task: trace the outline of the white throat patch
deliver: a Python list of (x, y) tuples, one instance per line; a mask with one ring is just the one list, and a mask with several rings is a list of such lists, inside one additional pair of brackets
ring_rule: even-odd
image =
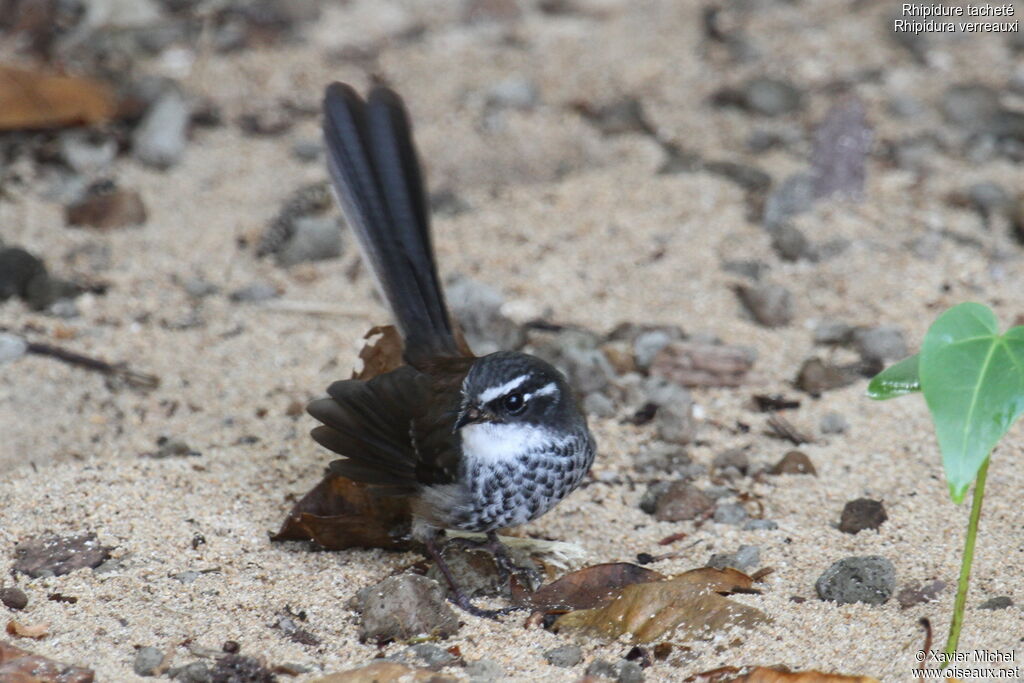
[(561, 438), (546, 428), (530, 424), (502, 423), (483, 422), (467, 425), (460, 430), (464, 455), (468, 458), (480, 462), (498, 462), (516, 459), (530, 452), (552, 449), (564, 445), (566, 438)]

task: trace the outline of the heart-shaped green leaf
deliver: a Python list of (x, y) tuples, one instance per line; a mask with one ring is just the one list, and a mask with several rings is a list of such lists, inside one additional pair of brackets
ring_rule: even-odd
[(867, 391), (869, 397), (876, 400), (884, 400), (916, 392), (921, 390), (919, 371), (919, 356), (916, 354), (887, 368), (874, 377), (869, 384)]
[(964, 303), (950, 309), (938, 318), (928, 331), (921, 349), (918, 369), (922, 390), (934, 422), (950, 492), (954, 501), (960, 502), (979, 469), (998, 442), (1024, 410), (1024, 327), (1018, 326), (1000, 336), (996, 316), (987, 307), (974, 303)]

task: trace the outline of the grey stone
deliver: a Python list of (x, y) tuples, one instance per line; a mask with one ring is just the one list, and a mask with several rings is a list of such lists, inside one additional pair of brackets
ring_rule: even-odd
[[(633, 470), (643, 473), (652, 472), (660, 472), (690, 476), (691, 471), (690, 466), (694, 464), (688, 454), (680, 445), (661, 443), (656, 442), (647, 446), (633, 458)], [(699, 476), (703, 471), (703, 467), (698, 467), (698, 471), (695, 476)]]
[(0, 302), (14, 296), (25, 298), (30, 284), (34, 279), (47, 277), (46, 267), (40, 259), (23, 249), (15, 247), (0, 248)]
[(603, 391), (608, 387), (615, 374), (614, 370), (604, 353), (597, 349), (590, 350), (568, 347), (563, 350), (562, 360), (572, 387), (578, 392), (584, 394)]
[(880, 556), (853, 556), (837, 561), (820, 576), (816, 583), (816, 590), (821, 600), (832, 601), (842, 604), (861, 602), (874, 605), (884, 604), (891, 596), (895, 588), (895, 569), (890, 560)]
[(813, 333), (814, 344), (826, 344), (839, 345), (848, 343), (854, 331), (854, 327), (840, 320), (825, 319), (818, 322), (815, 326)]
[(778, 523), (773, 520), (767, 519), (749, 519), (743, 526), (743, 530), (754, 531), (765, 531), (778, 529)]
[(838, 529), (845, 533), (856, 534), (863, 530), (876, 530), (888, 519), (882, 502), (864, 498), (860, 498), (849, 502), (844, 505)]
[(643, 683), (645, 677), (640, 663), (636, 661), (631, 661), (623, 660), (618, 663), (618, 670), (616, 678), (617, 683)]
[(648, 483), (648, 487), (642, 496), (638, 505), (640, 509), (649, 514), (654, 514), (657, 508), (659, 499), (667, 492), (672, 483), (667, 481), (657, 481)]
[(660, 405), (655, 416), (655, 424), (658, 438), (666, 442), (678, 444), (688, 444), (694, 440), (697, 430), (697, 423), (692, 414), (693, 402), (688, 391), (684, 398)]
[(786, 224), (790, 218), (808, 211), (813, 205), (816, 199), (815, 180), (809, 173), (801, 172), (789, 176), (775, 187), (766, 197), (763, 213), (763, 224), (766, 229), (773, 230)]
[(1012, 196), (1001, 186), (989, 180), (971, 185), (966, 192), (968, 199), (973, 207), (987, 222), (990, 218), (1010, 211), (1013, 204)]
[(714, 505), (713, 499), (685, 480), (678, 480), (670, 483), (656, 500), (653, 515), (660, 521), (668, 521), (673, 522), (697, 519), (707, 514)]
[(778, 79), (766, 77), (755, 77), (746, 82), (739, 91), (740, 98), (737, 103), (750, 112), (766, 116), (775, 116), (791, 113), (799, 110), (803, 104), (800, 91), (789, 82)]
[(210, 670), (206, 663), (198, 661), (176, 668), (167, 673), (168, 677), (174, 680), (184, 683), (207, 683), (212, 680)]
[(421, 643), (410, 646), (408, 649), (409, 653), (423, 662), (429, 668), (437, 670), (457, 662), (458, 658), (447, 650), (433, 643)]
[(883, 325), (871, 328), (861, 328), (853, 331), (853, 342), (857, 351), (863, 360), (867, 362), (881, 362), (895, 360), (901, 360), (909, 355), (906, 343), (901, 329), (892, 325)]
[(164, 652), (158, 648), (149, 646), (140, 648), (136, 653), (133, 665), (134, 672), (139, 676), (148, 677), (156, 675), (156, 669), (162, 664), (164, 657)]
[(27, 351), (28, 345), (25, 339), (15, 334), (0, 332), (0, 365), (13, 361), (24, 355)]
[[(614, 402), (610, 398), (603, 394), (598, 392), (592, 392), (585, 397), (583, 401), (583, 409), (586, 414), (602, 418), (610, 418), (615, 416), (617, 412)], [(2, 361), (2, 356), (0, 356), (0, 361)]]
[(583, 653), (581, 647), (571, 644), (549, 650), (544, 653), (544, 657), (549, 664), (559, 667), (566, 668), (575, 666), (581, 662), (583, 658)]
[(257, 281), (234, 291), (230, 295), (230, 299), (235, 302), (242, 303), (249, 303), (266, 301), (278, 297), (280, 294), (276, 286), (266, 282)]
[(749, 459), (746, 453), (743, 449), (736, 448), (726, 450), (716, 455), (712, 462), (712, 469), (723, 470), (728, 468), (732, 468), (742, 475), (747, 474), (749, 467)]
[(833, 363), (824, 361), (816, 357), (812, 357), (805, 360), (798, 373), (796, 384), (800, 389), (810, 394), (815, 395), (852, 384), (860, 378), (856, 368), (848, 366), (839, 366)]
[(191, 114), (189, 103), (177, 89), (172, 87), (167, 89), (150, 107), (133, 133), (133, 155), (141, 162), (147, 165), (163, 169), (173, 166), (182, 158), (187, 141), (187, 131)]
[(739, 285), (736, 290), (740, 301), (757, 323), (770, 328), (785, 326), (791, 322), (794, 314), (792, 296), (791, 292), (784, 286), (775, 284), (759, 283), (752, 285)]
[(465, 672), (469, 679), (470, 683), (494, 683), (505, 678), (504, 670), (497, 662), (487, 659), (479, 659), (479, 660), (468, 662), (465, 667)]
[(277, 262), (284, 267), (302, 263), (336, 258), (342, 254), (342, 243), (341, 224), (335, 216), (329, 215), (295, 217), (293, 221), (293, 230), (291, 236), (277, 253)]
[(600, 659), (594, 659), (587, 667), (584, 674), (589, 677), (606, 678), (614, 680), (618, 678), (618, 667), (608, 661)]
[(189, 570), (172, 575), (169, 577), (186, 585), (190, 584), (197, 580), (202, 575), (201, 572), (193, 570)]
[(660, 351), (673, 341), (673, 336), (665, 329), (655, 329), (646, 332), (642, 332), (635, 337), (633, 344), (634, 357), (637, 368), (644, 370), (649, 368), (655, 357)]
[(521, 76), (512, 76), (495, 84), (488, 90), (487, 101), (489, 105), (504, 108), (527, 110), (534, 108), (539, 102), (539, 93), (536, 85), (531, 81)]
[(197, 298), (202, 298), (216, 293), (220, 290), (217, 286), (200, 277), (188, 277), (181, 282), (182, 287), (188, 295)]
[(524, 334), (522, 328), (502, 313), (504, 298), (499, 290), (487, 284), (462, 276), (456, 276), (447, 281), (445, 291), (447, 302), (452, 313), (458, 322), (469, 346), (478, 355), (484, 355), (498, 351), (518, 349), (524, 343)]
[(722, 524), (737, 525), (741, 524), (747, 520), (749, 515), (743, 505), (736, 503), (723, 503), (716, 506), (713, 517), (714, 522)]
[(92, 174), (109, 166), (116, 156), (118, 147), (114, 137), (91, 132), (76, 130), (63, 132), (59, 138), (61, 154), (67, 164), (76, 172), (82, 174)]
[(1011, 607), (1014, 603), (1011, 597), (1007, 596), (998, 596), (989, 599), (979, 605), (979, 609), (994, 610), (999, 610)]
[(842, 414), (835, 412), (830, 412), (821, 417), (819, 424), (819, 429), (822, 434), (841, 434), (847, 431), (849, 426), (847, 421)]
[(437, 582), (427, 577), (410, 574), (401, 574), (359, 591), (356, 596), (357, 611), (363, 616), (359, 634), (362, 641), (373, 640), (409, 639), (423, 634), (445, 637), (453, 635), (459, 630), (459, 619), (446, 602), (442, 588)]
[[(508, 582), (503, 581), (494, 556), (484, 549), (467, 548), (452, 544), (446, 544), (442, 550), (442, 554), (462, 591), (469, 597), (504, 595), (508, 592)], [(436, 581), (443, 587), (448, 586), (437, 565), (431, 565), (427, 573), (428, 577)], [(523, 566), (529, 566), (527, 562)]]
[(985, 85), (977, 84), (959, 84), (948, 87), (943, 94), (941, 100), (941, 109), (946, 119), (951, 123), (970, 128), (976, 128), (982, 125), (1000, 110), (999, 95), (995, 90)]
[(772, 247), (781, 258), (786, 261), (796, 261), (802, 258), (809, 258), (812, 254), (812, 248), (810, 242), (802, 231), (788, 224), (783, 224), (772, 230)]
[(292, 145), (292, 153), (294, 157), (301, 161), (310, 163), (318, 161), (324, 154), (324, 145), (318, 140), (299, 140)]
[(708, 561), (706, 566), (718, 569), (723, 569), (730, 567), (744, 572), (760, 564), (760, 547), (749, 545), (742, 545), (735, 553), (719, 553), (712, 555)]

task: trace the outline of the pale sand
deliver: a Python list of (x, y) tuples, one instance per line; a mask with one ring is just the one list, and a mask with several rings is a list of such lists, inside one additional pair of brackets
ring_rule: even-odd
[[(695, 391), (695, 398), (715, 425), (751, 424), (749, 435), (704, 424), (691, 454), (705, 465), (724, 448), (748, 445), (755, 466), (775, 462), (790, 446), (763, 435), (765, 416), (746, 407), (752, 393), (783, 392), (813, 348), (810, 329), (817, 318), (836, 317), (858, 324), (898, 323), (914, 345), (938, 312), (965, 299), (989, 303), (1005, 322), (1020, 314), (1021, 250), (1002, 235), (984, 232), (976, 214), (945, 205), (947, 192), (987, 178), (1019, 191), (1024, 184), (1021, 168), (999, 160), (975, 168), (962, 160), (958, 139), (932, 106), (948, 83), (978, 80), (1000, 87), (1023, 63), (1009, 64), (1000, 37), (984, 36), (938, 42), (932, 70), (918, 66), (888, 39), (885, 5), (849, 11), (841, 1), (769, 6), (753, 13), (749, 30), (766, 59), (738, 67), (699, 58), (699, 6), (601, 0), (599, 17), (544, 18), (529, 12), (514, 32), (530, 49), (500, 41), (501, 29), (460, 26), (447, 2), (409, 3), (378, 16), (364, 2), (327, 12), (304, 46), (201, 58), (184, 85), (216, 99), (229, 121), (256, 102), (284, 96), (313, 102), (330, 79), (367, 82), (355, 64), (332, 65), (322, 55), (352, 39), (349, 11), (365, 19), (370, 37), (420, 21), (428, 28), (424, 40), (384, 50), (379, 68), (409, 100), (432, 187), (452, 186), (472, 210), (434, 220), (438, 255), (444, 273), (461, 272), (503, 288), (513, 308), (605, 331), (620, 321), (672, 323), (758, 349), (755, 377), (743, 388)], [(33, 325), (40, 340), (75, 334), (59, 343), (160, 375), (162, 386), (150, 394), (108, 390), (102, 378), (47, 359), (25, 358), (0, 370), (0, 567), (9, 567), (17, 540), (43, 532), (93, 530), (123, 561), (123, 570), (39, 580), (10, 579), (29, 593), (30, 607), (19, 620), (50, 622), (50, 637), (21, 644), (41, 654), (95, 668), (100, 680), (128, 681), (136, 646), (172, 647), (187, 639), (213, 649), (229, 638), (273, 664), (294, 662), (326, 674), (365, 663), (379, 650), (358, 643), (356, 617), (344, 604), (354, 592), (418, 558), (375, 551), (311, 553), (301, 544), (268, 544), (291, 502), (314, 484), (330, 457), (306, 436), (312, 419), (285, 415), (290, 403), (308, 401), (351, 369), (362, 332), (386, 318), (365, 277), (353, 285), (342, 275), (356, 255), (350, 238), (343, 259), (285, 271), (235, 248), (236, 237), (258, 235), (292, 189), (325, 176), (323, 167), (294, 161), (290, 145), (319, 134), (311, 118), (281, 139), (247, 139), (233, 125), (198, 133), (181, 164), (164, 174), (122, 160), (115, 169), (120, 184), (141, 191), (151, 213), (145, 228), (100, 235), (64, 228), (61, 207), (29, 194), (0, 202), (3, 239), (44, 255), (59, 274), (60, 256), (81, 243), (103, 242), (113, 251), (109, 294), (79, 299), (82, 317), (67, 322), (30, 313), (17, 301), (0, 306), (0, 324), (19, 329)], [(692, 568), (745, 542), (761, 546), (763, 566), (775, 567), (760, 596), (739, 598), (766, 611), (775, 622), (733, 642), (733, 635), (696, 645), (694, 661), (647, 670), (648, 680), (671, 680), (726, 664), (778, 664), (907, 680), (922, 638), (917, 619), (931, 617), (939, 647), (945, 636), (968, 509), (949, 502), (926, 409), (921, 399), (872, 404), (861, 383), (802, 403), (788, 418), (813, 434), (821, 414), (838, 410), (850, 422), (849, 432), (804, 447), (819, 475), (781, 477), (750, 486), (780, 529), (761, 533), (711, 523), (664, 550), (656, 541), (693, 525), (656, 522), (635, 505), (646, 486), (592, 484), (525, 529), (528, 534), (578, 542), (593, 562), (624, 561), (697, 543), (683, 558), (653, 565), (667, 574)], [(752, 129), (779, 125), (704, 104), (713, 91), (755, 73), (784, 74), (813, 91), (798, 125), (817, 122), (834, 99), (821, 86), (872, 69), (883, 69), (882, 78), (856, 85), (880, 138), (933, 130), (952, 150), (935, 156), (926, 179), (871, 161), (865, 203), (825, 203), (796, 222), (815, 242), (843, 236), (854, 243), (841, 257), (818, 264), (778, 262), (762, 229), (748, 222), (743, 193), (731, 183), (707, 174), (655, 175), (661, 152), (643, 136), (603, 137), (564, 106), (580, 98), (599, 104), (626, 93), (640, 96), (660, 133), (710, 157), (755, 162), (779, 180), (807, 163), (785, 151), (747, 159), (743, 144)], [(1021, 601), (1024, 433), (1018, 426), (1000, 446), (992, 466), (961, 648), (1012, 651), (1021, 659), (1022, 610), (978, 611), (980, 601), (1001, 594)], [(549, 667), (541, 654), (572, 639), (523, 627), (519, 616), (499, 624), (470, 618), (445, 646), (458, 645), (466, 659), (493, 658), (513, 680), (574, 680), (594, 657), (618, 660), (630, 646), (584, 641), (585, 663), (571, 670)], [(940, 577), (950, 585), (937, 603), (901, 611), (895, 600), (879, 608), (818, 602), (813, 581), (833, 562), (847, 555), (883, 554), (895, 563), (899, 586)], [(718, 263), (725, 258), (761, 258), (773, 264), (769, 279), (787, 284), (796, 294), (796, 319), (786, 328), (768, 331), (746, 320)], [(535, 80), (542, 102), (533, 112), (506, 112), (504, 131), (486, 133), (480, 125), (485, 89), (513, 73)], [(652, 430), (592, 419), (601, 447), (596, 476), (631, 475), (630, 460)], [(316, 317), (229, 303), (224, 294), (259, 278), (279, 284), (286, 300), (317, 302), (349, 312), (346, 316)], [(845, 535), (833, 528), (845, 501), (864, 496), (884, 500), (890, 519), (876, 532)], [(170, 332), (160, 323), (187, 315), (192, 303), (173, 279), (199, 273), (223, 289), (202, 303), (203, 328)], [(944, 241), (934, 261), (918, 260), (904, 244), (934, 229), (948, 229), (980, 239), (982, 249)], [(320, 647), (296, 645), (271, 626), (284, 606), (306, 611)], [(900, 92), (919, 97), (927, 107), (915, 120), (895, 120), (886, 113), (885, 99)], [(161, 434), (184, 439), (202, 458), (148, 459)], [(186, 586), (169, 575), (218, 567)], [(53, 591), (79, 598), (73, 606), (45, 599)], [(193, 551), (190, 540), (199, 531), (208, 542)], [(193, 660), (178, 647), (174, 665)], [(648, 262), (660, 244), (665, 258)]]

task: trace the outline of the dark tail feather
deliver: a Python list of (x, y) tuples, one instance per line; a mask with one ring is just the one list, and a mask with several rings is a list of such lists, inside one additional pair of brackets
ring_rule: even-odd
[(365, 103), (349, 85), (334, 83), (327, 88), (324, 101), (324, 130), (328, 156), (328, 166), (339, 202), (403, 334), (406, 360), (413, 365), (432, 356), (460, 355), (435, 266), (430, 235), (428, 210), (421, 173), (406, 112), (400, 97), (390, 89), (375, 86)]

